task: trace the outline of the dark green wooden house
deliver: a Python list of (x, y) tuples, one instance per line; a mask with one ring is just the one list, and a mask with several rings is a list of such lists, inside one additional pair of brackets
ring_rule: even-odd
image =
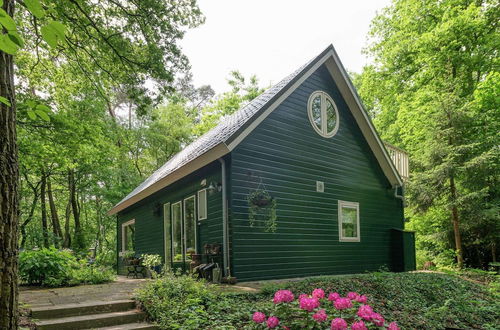
[(223, 119), (219, 125), (182, 150), (115, 206), (109, 214), (117, 214), (118, 249), (121, 255), (128, 250), (134, 250), (136, 254), (160, 254), (167, 268), (186, 267), (193, 255), (204, 255), (208, 245), (221, 247), (218, 261), (225, 274), (244, 280), (256, 280), (373, 271), (385, 267), (397, 271), (415, 269), (413, 233), (403, 232), (404, 222), (403, 178), (408, 174), (408, 160), (400, 150), (381, 141), (333, 47), (329, 46), (319, 55), (232, 115)]

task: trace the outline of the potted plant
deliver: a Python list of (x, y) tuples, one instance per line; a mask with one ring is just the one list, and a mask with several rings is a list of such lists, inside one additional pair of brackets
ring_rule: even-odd
[(136, 258), (135, 255), (135, 251), (131, 250), (127, 250), (122, 253), (122, 258), (126, 264), (127, 263), (129, 265), (138, 265), (140, 261), (140, 259)]
[(249, 204), (259, 207), (263, 207), (267, 206), (272, 203), (273, 199), (266, 190), (257, 190), (248, 195), (248, 200)]
[(143, 263), (143, 265), (147, 268), (150, 273), (151, 277), (154, 277), (161, 272), (161, 268), (162, 262), (161, 256), (157, 254), (144, 254), (141, 256)]

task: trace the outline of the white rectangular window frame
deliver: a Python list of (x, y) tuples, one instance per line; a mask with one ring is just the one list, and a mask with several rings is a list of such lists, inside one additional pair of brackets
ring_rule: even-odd
[(203, 189), (198, 191), (197, 195), (198, 215), (198, 220), (203, 220), (207, 219), (208, 212), (207, 199), (207, 189)]
[(126, 250), (127, 243), (126, 240), (126, 227), (130, 225), (135, 224), (135, 219), (132, 219), (128, 221), (121, 224), (121, 254), (123, 254)]
[[(339, 237), (339, 241), (342, 242), (360, 242), (360, 219), (359, 204), (358, 202), (354, 202), (344, 201), (339, 200), (338, 203), (338, 215)], [(357, 236), (355, 237), (344, 237), (342, 227), (343, 223), (342, 218), (342, 211), (344, 208), (355, 209), (356, 211), (356, 220)]]

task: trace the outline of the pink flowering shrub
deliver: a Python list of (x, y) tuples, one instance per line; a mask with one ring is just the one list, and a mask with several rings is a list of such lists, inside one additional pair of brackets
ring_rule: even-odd
[(400, 330), (396, 322), (387, 323), (382, 315), (374, 311), (372, 307), (368, 304), (368, 297), (354, 292), (348, 292), (344, 298), (338, 292), (333, 292), (326, 294), (324, 290), (320, 288), (316, 288), (309, 294), (300, 294), (296, 300), (294, 294), (288, 290), (280, 290), (275, 293), (272, 306), (268, 312), (269, 318), (264, 313), (257, 311), (252, 315), (253, 327), (257, 329), (272, 329), (276, 328), (283, 329), (296, 329), (300, 328), (315, 329), (323, 329), (342, 330), (346, 329), (357, 330), (377, 329)]

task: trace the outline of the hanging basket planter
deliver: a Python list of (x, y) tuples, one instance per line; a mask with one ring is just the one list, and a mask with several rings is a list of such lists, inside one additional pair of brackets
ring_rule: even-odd
[(276, 219), (276, 209), (277, 203), (276, 199), (271, 196), (266, 190), (261, 189), (257, 189), (248, 195), (247, 198), (249, 208), (248, 210), (250, 227), (253, 227), (257, 225), (263, 225), (265, 232), (275, 232), (277, 228)]
[(260, 190), (258, 190), (253, 193), (249, 195), (248, 201), (252, 206), (263, 207), (270, 205), (272, 203), (273, 199), (266, 191)]

